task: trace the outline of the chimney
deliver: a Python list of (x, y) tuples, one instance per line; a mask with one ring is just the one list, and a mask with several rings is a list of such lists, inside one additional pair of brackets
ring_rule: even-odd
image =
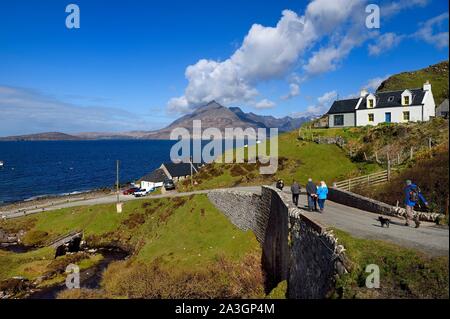
[(431, 85), (429, 81), (427, 80), (423, 85), (423, 90), (426, 91), (431, 91)]
[(368, 95), (368, 91), (366, 89), (362, 89), (360, 93), (360, 97), (366, 97), (364, 96)]

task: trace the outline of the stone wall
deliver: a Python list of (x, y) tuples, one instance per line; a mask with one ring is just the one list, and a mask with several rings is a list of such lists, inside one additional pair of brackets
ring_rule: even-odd
[(262, 258), (261, 263), (266, 276), (265, 288), (267, 292), (276, 287), (278, 283), (287, 279), (288, 275), (289, 252), (287, 239), (288, 237), (288, 214), (287, 209), (279, 198), (278, 194), (268, 187), (262, 187), (261, 195), (240, 191), (219, 190), (208, 193), (209, 200), (228, 217), (233, 224), (244, 231), (249, 230), (253, 231), (262, 248)]
[[(329, 187), (328, 199), (334, 202), (342, 204), (351, 207), (357, 208), (366, 211), (384, 215), (393, 216), (397, 216), (403, 218), (406, 216), (406, 210), (403, 208), (390, 205), (367, 197), (334, 187)], [(418, 216), (420, 220), (425, 221), (430, 221), (435, 222), (439, 217), (440, 219), (440, 214), (433, 213), (415, 212), (415, 217)]]
[(210, 192), (208, 196), (213, 204), (227, 215), (231, 222), (242, 230), (253, 230), (263, 249), (262, 265), (266, 275), (266, 293), (275, 287), (280, 281), (288, 280), (288, 298), (326, 298), (333, 290), (336, 277), (346, 272), (347, 262), (343, 247), (337, 244), (337, 240), (331, 231), (327, 231), (323, 226), (303, 215), (300, 209), (293, 206), (289, 196), (272, 187), (263, 186), (260, 195), (224, 190)]

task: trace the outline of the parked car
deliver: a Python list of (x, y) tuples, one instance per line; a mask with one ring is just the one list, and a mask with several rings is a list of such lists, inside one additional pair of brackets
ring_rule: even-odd
[(164, 179), (163, 185), (166, 190), (174, 190), (176, 188), (175, 185), (174, 181), (171, 179), (166, 179), (165, 181)]
[(140, 190), (138, 187), (133, 187), (128, 189), (124, 191), (123, 190), (123, 195), (131, 195)]
[(139, 191), (134, 192), (134, 196), (137, 197), (141, 197), (146, 196), (152, 192), (154, 191), (154, 189), (150, 189), (148, 190), (144, 189), (140, 189)]

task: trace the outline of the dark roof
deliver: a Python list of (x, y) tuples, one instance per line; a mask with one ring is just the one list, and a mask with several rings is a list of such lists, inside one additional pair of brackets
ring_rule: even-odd
[(438, 112), (449, 112), (449, 103), (448, 99), (445, 99), (438, 107), (436, 110)]
[[(397, 91), (393, 91), (379, 92), (374, 94), (376, 98), (376, 104), (375, 108), (398, 107), (402, 106), (401, 95), (406, 90), (399, 90)], [(412, 101), (411, 105), (422, 105), (422, 101), (426, 91), (422, 89), (410, 89), (412, 96)], [(363, 99), (358, 109), (359, 110), (363, 109), (367, 109), (366, 99)]]
[(163, 182), (167, 177), (163, 170), (159, 168), (141, 178), (141, 181), (152, 182), (156, 183)]
[(359, 100), (359, 98), (354, 98), (352, 99), (342, 100), (338, 100), (334, 102), (327, 114), (346, 113), (351, 113), (355, 112), (355, 108)]
[[(376, 98), (376, 104), (375, 108), (399, 107), (402, 106), (401, 95), (406, 90), (399, 90), (397, 91), (393, 91), (379, 92), (374, 94)], [(355, 99), (339, 100), (334, 102), (327, 114), (347, 113), (351, 113), (355, 112), (355, 108), (360, 98), (353, 98)], [(421, 89), (410, 89), (412, 96), (412, 101), (411, 105), (421, 105), (426, 91), (420, 88)], [(362, 110), (367, 108), (366, 98), (363, 98), (357, 110)]]
[[(191, 174), (191, 164), (189, 163), (182, 163), (184, 162), (178, 163), (168, 162), (163, 164), (169, 173), (172, 177), (180, 177), (187, 176)], [(194, 168), (198, 171), (201, 166), (201, 164), (193, 163)], [(194, 171), (193, 169), (193, 173), (196, 173), (195, 169)]]

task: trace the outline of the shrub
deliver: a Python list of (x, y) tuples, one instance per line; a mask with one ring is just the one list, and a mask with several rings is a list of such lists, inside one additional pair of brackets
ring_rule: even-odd
[(31, 230), (27, 232), (26, 233), (23, 239), (23, 243), (27, 246), (40, 246), (44, 245), (48, 237), (48, 233), (44, 231), (38, 230)]

